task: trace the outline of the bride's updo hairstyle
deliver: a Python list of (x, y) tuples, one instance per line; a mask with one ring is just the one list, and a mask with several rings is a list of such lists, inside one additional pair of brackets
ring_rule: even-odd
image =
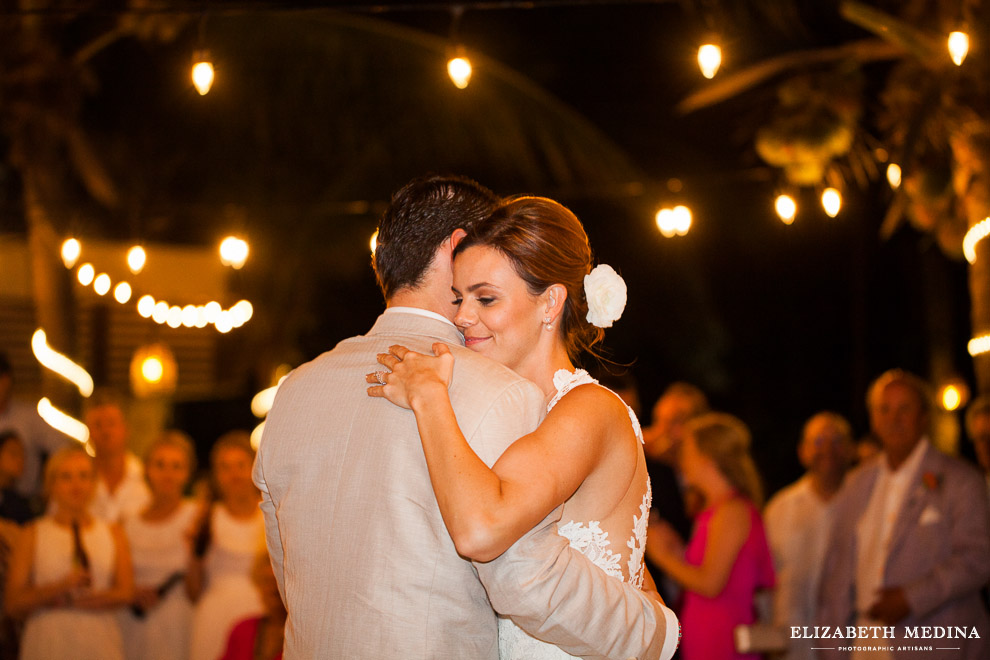
[(473, 246), (490, 247), (508, 258), (517, 274), (525, 281), (531, 294), (540, 295), (552, 285), (561, 284), (567, 289), (567, 297), (557, 323), (569, 355), (573, 359), (584, 350), (595, 355), (594, 346), (603, 340), (604, 330), (587, 322), (588, 306), (584, 291), (584, 278), (592, 269), (592, 254), (587, 235), (577, 217), (566, 207), (548, 198), (529, 196), (509, 198), (485, 220), (477, 225), (456, 247), (455, 256)]

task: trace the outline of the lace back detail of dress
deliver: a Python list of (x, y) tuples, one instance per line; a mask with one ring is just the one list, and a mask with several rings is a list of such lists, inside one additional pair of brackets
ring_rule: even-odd
[[(568, 539), (570, 545), (587, 557), (609, 575), (621, 580), (625, 579), (620, 566), (621, 556), (610, 549), (611, 542), (608, 538), (608, 533), (600, 528), (600, 521), (577, 522), (573, 521), (558, 525), (558, 533)], [(647, 478), (647, 489), (640, 506), (640, 515), (633, 515), (631, 536), (625, 544), (630, 551), (626, 567), (630, 583), (638, 588), (642, 586), (644, 578), (644, 558), (648, 519), (652, 497), (651, 485)], [(547, 406), (548, 413), (569, 391), (580, 385), (598, 383), (584, 369), (578, 369), (573, 372), (562, 369), (554, 373), (553, 382), (557, 392)], [(627, 409), (632, 426), (637, 438), (643, 443), (641, 427), (635, 414), (627, 404)]]
[[(606, 531), (601, 529), (600, 521), (577, 522), (572, 520), (558, 525), (558, 533), (568, 540), (570, 546), (588, 558), (608, 575), (621, 581), (626, 581), (621, 566), (621, 554), (613, 552), (610, 548), (611, 542)], [(499, 660), (561, 660), (574, 657), (569, 655), (557, 647), (531, 637), (508, 618), (499, 617)], [(644, 578), (643, 558), (645, 550), (647, 524), (651, 502), (651, 488), (649, 482), (637, 515), (633, 516), (630, 537), (626, 544), (630, 551), (626, 567), (630, 584), (641, 588)], [(598, 383), (586, 371), (579, 369), (574, 372), (559, 370), (554, 374), (553, 382), (557, 392), (547, 406), (548, 413), (571, 390), (580, 385)], [(633, 411), (627, 407), (634, 432), (642, 444), (643, 439), (639, 423)]]

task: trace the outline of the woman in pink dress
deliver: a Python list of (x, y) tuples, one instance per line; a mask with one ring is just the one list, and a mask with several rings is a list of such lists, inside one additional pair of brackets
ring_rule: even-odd
[(756, 621), (754, 597), (758, 590), (773, 587), (774, 577), (771, 557), (758, 507), (762, 502), (762, 489), (757, 471), (749, 452), (750, 434), (743, 422), (730, 415), (713, 412), (693, 420), (688, 427), (680, 458), (681, 468), (687, 487), (698, 489), (707, 504), (696, 519), (690, 543), (685, 548), (676, 533), (668, 525), (650, 533), (646, 554), (685, 590), (680, 616), (683, 635), (680, 649), (684, 660), (723, 660), (754, 659), (760, 656), (736, 653), (733, 635), (735, 627)]

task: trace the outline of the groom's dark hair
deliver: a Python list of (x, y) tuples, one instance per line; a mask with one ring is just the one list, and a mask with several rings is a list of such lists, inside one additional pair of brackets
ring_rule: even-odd
[(395, 193), (388, 208), (379, 222), (376, 248), (372, 258), (377, 280), (387, 302), (398, 290), (406, 287), (415, 288), (420, 285), (440, 246), (458, 227), (469, 231), (477, 223), (486, 218), (499, 204), (500, 198), (485, 187), (466, 177), (455, 175), (428, 175), (412, 180)]

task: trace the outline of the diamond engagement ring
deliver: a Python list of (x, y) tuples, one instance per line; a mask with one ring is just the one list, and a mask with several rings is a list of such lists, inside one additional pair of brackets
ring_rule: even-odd
[(386, 385), (386, 381), (384, 379), (386, 372), (381, 370), (375, 372), (375, 377), (378, 383), (383, 386)]

